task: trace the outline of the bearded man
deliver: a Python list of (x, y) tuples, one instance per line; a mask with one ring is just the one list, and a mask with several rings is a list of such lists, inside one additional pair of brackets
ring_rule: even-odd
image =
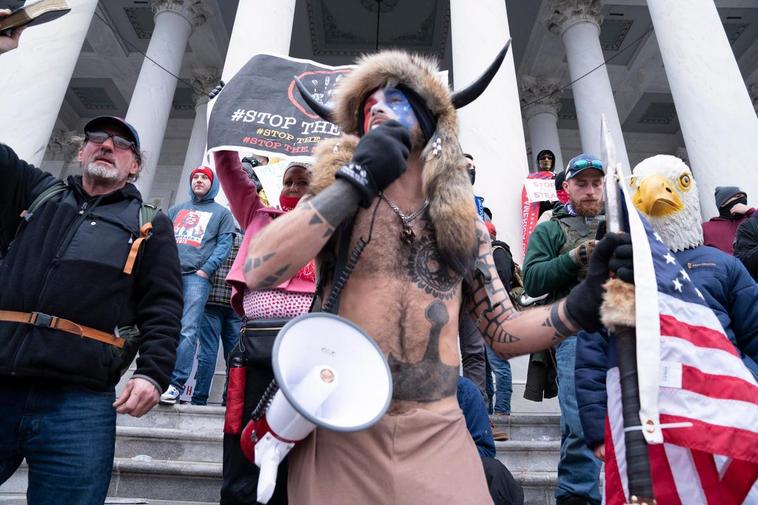
[[(563, 187), (570, 199), (565, 205), (554, 210), (550, 221), (539, 224), (531, 235), (523, 268), (525, 291), (533, 297), (549, 294), (552, 300), (561, 300), (575, 286), (586, 277), (592, 252), (597, 243), (596, 236), (601, 220), (604, 172), (602, 164), (597, 157), (585, 153), (571, 159), (566, 169)], [(600, 463), (585, 444), (574, 389), (574, 370), (576, 347), (576, 335), (557, 344), (554, 361), (538, 355), (531, 357), (526, 389), (533, 391), (541, 376), (537, 371), (553, 371), (551, 366), (537, 366), (537, 363), (556, 365), (562, 434), (561, 453), (558, 469), (559, 482), (555, 493), (558, 505), (600, 503), (598, 483)]]
[[(0, 143), (0, 288), (0, 406), (0, 486), (11, 476), (25, 458), (28, 465), (27, 501), (36, 504), (103, 504), (112, 474), (116, 429), (116, 412), (141, 417), (158, 403), (160, 392), (167, 387), (174, 361), (182, 304), (180, 267), (170, 219), (159, 211), (148, 221), (140, 193), (132, 183), (140, 175), (142, 156), (139, 137), (133, 126), (118, 117), (100, 116), (84, 125), (84, 142), (78, 154), (82, 176), (69, 176), (65, 182), (19, 159), (10, 147)], [(115, 386), (139, 350), (135, 370), (123, 391), (116, 400)]]
[[(379, 503), (402, 504), (462, 503), (492, 504), (477, 453), (456, 400), (459, 363), (457, 333), (460, 310), (470, 313), (490, 346), (505, 358), (545, 348), (576, 332), (581, 325), (597, 326), (597, 309), (613, 252), (627, 247), (617, 235), (599, 243), (587, 280), (561, 304), (516, 314), (499, 279), (492, 256), (488, 230), (476, 214), (466, 161), (458, 143), (455, 109), (475, 99), (491, 79), (504, 56), (504, 50), (482, 79), (454, 95), (438, 78), (436, 64), (424, 58), (395, 50), (364, 57), (356, 68), (337, 85), (333, 109), (317, 102), (300, 86), (301, 93), (315, 111), (341, 128), (343, 136), (318, 146), (309, 198), (268, 226), (251, 246), (245, 270), (246, 283), (253, 289), (267, 289), (294, 275), (310, 258), (317, 257), (323, 298), (330, 309), (355, 323), (374, 339), (386, 356), (393, 378), (392, 401), (386, 415), (375, 426), (355, 433), (337, 433), (319, 427), (290, 452), (288, 490), (290, 503), (330, 504)], [(345, 283), (340, 250), (353, 251), (349, 278)]]

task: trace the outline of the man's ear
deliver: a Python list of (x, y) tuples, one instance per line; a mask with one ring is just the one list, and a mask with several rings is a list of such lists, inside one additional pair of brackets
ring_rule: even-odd
[(569, 181), (563, 181), (562, 186), (564, 191), (568, 192)]
[(82, 157), (83, 147), (79, 149), (77, 155), (77, 160), (81, 165), (82, 161)]
[(140, 164), (137, 160), (135, 156), (133, 160), (132, 159), (132, 164), (129, 171), (130, 175), (135, 175), (139, 173), (141, 169)]

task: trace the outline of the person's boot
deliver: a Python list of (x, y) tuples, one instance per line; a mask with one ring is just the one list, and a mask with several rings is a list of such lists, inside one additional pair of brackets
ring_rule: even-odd
[(492, 431), (494, 441), (507, 441), (509, 438), (508, 434), (495, 426), (491, 418), (490, 420), (490, 424)]

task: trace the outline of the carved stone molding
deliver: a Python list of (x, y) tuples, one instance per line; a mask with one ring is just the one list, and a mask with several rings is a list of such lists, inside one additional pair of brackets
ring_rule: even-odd
[(520, 101), (526, 121), (538, 113), (547, 112), (557, 115), (560, 108), (560, 82), (558, 79), (541, 76), (533, 76), (525, 75), (521, 77), (520, 94)]
[(594, 24), (599, 28), (602, 22), (602, 0), (551, 0), (550, 9), (553, 12), (545, 19), (545, 23), (549, 31), (560, 36), (570, 27), (581, 22), (589, 22)]
[(174, 12), (186, 18), (193, 28), (198, 26), (205, 22), (209, 16), (209, 12), (200, 0), (151, 0), (150, 4), (154, 14), (157, 15), (162, 12), (169, 11)]
[(218, 84), (221, 77), (221, 71), (216, 68), (196, 68), (192, 70), (193, 100), (195, 107), (208, 102), (208, 93)]

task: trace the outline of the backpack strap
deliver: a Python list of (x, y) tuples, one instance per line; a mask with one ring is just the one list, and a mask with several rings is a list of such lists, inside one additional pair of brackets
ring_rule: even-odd
[(149, 204), (141, 203), (139, 216), (140, 236), (133, 241), (130, 251), (123, 269), (124, 274), (131, 275), (138, 255), (144, 242), (150, 238), (152, 234), (152, 221), (159, 212), (158, 208)]
[(48, 200), (57, 194), (62, 192), (68, 189), (68, 184), (62, 180), (57, 180), (56, 182), (41, 192), (32, 202), (27, 209), (23, 210), (20, 214), (20, 217), (24, 220), (18, 224), (16, 235), (20, 231), (21, 227), (25, 222), (29, 222), (38, 208), (39, 208)]

